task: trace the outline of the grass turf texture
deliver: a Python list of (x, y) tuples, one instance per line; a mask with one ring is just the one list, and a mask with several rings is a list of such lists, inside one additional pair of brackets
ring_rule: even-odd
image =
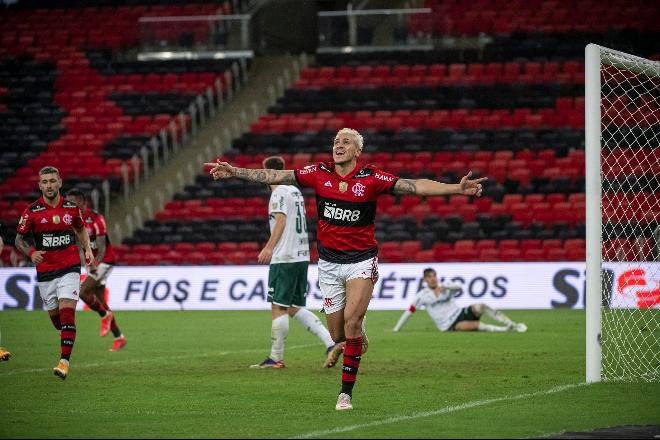
[(11, 360), (0, 364), (0, 437), (80, 437), (314, 437), (354, 438), (527, 437), (629, 424), (660, 424), (660, 383), (604, 383), (574, 387), (547, 394), (542, 393), (556, 386), (584, 382), (584, 312), (572, 310), (547, 311), (510, 311), (512, 319), (528, 323), (529, 333), (439, 333), (424, 312), (414, 315), (400, 333), (391, 332), (400, 312), (370, 312), (367, 327), (371, 347), (363, 360), (354, 394), (354, 412), (333, 410), (339, 388), (341, 364), (330, 370), (322, 368), (324, 347), (292, 319), (285, 355), (285, 370), (253, 370), (246, 368), (269, 354), (270, 312), (262, 311), (117, 312), (118, 323), (130, 341), (121, 352), (108, 352), (112, 339), (98, 337), (99, 318), (91, 312), (77, 313), (78, 330), (69, 377), (63, 382), (51, 373), (59, 355), (59, 335), (44, 312), (0, 312), (1, 343), (14, 354)]

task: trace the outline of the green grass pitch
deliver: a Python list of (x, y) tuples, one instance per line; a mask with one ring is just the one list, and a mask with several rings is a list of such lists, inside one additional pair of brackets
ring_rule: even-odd
[(130, 341), (121, 352), (108, 352), (112, 339), (98, 337), (99, 318), (92, 312), (77, 313), (78, 330), (69, 377), (63, 382), (51, 373), (59, 354), (59, 338), (45, 312), (0, 312), (1, 344), (13, 353), (11, 361), (0, 363), (0, 438), (48, 437), (53, 438), (187, 437), (338, 438), (528, 437), (630, 424), (660, 424), (660, 383), (602, 383), (584, 386), (584, 312), (575, 310), (508, 311), (512, 319), (527, 322), (528, 333), (439, 333), (425, 312), (415, 314), (400, 333), (391, 332), (400, 312), (369, 312), (367, 322), (370, 350), (363, 358), (353, 399), (354, 411), (336, 412), (334, 406), (340, 383), (340, 364), (331, 369), (322, 369), (324, 347), (292, 319), (285, 355), (285, 370), (251, 370), (246, 367), (268, 356), (270, 345), (270, 313), (266, 311), (223, 311), (117, 312), (118, 323)]

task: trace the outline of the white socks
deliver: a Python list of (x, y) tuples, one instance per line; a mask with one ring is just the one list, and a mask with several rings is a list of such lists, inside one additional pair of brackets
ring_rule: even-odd
[(283, 360), (285, 342), (289, 329), (289, 318), (288, 314), (285, 314), (272, 320), (271, 333), (271, 340), (272, 342), (270, 358), (275, 361), (279, 361)]
[(478, 329), (479, 331), (494, 332), (501, 332), (508, 331), (510, 327), (506, 326), (498, 326), (479, 322), (479, 326)]
[(327, 348), (333, 347), (335, 343), (331, 337), (329, 332), (316, 315), (310, 311), (304, 308), (299, 308), (297, 313), (294, 316), (307, 330), (319, 338)]
[(475, 307), (478, 313), (482, 315), (485, 315), (498, 322), (512, 327), (515, 323), (503, 313), (499, 311), (493, 309), (487, 305), (483, 304), (476, 304)]

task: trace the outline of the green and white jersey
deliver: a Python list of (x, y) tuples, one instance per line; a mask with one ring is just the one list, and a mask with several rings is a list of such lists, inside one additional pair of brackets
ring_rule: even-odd
[(421, 289), (417, 294), (412, 305), (417, 309), (424, 307), (440, 331), (447, 331), (458, 317), (461, 310), (454, 299), (454, 294), (451, 290), (443, 288), (440, 284), (438, 294), (433, 290), (428, 287)]
[(288, 263), (306, 261), (310, 260), (308, 233), (306, 219), (305, 203), (301, 192), (297, 187), (290, 185), (278, 185), (272, 193), (269, 202), (269, 219), (271, 235), (275, 225), (275, 213), (282, 213), (286, 215), (286, 224), (282, 235), (274, 249), (271, 264), (282, 263)]

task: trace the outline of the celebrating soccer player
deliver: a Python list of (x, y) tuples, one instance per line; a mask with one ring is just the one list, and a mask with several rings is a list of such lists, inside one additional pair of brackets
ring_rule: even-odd
[(98, 313), (101, 318), (100, 336), (104, 337), (112, 330), (114, 339), (111, 351), (118, 351), (126, 345), (127, 340), (117, 326), (114, 314), (110, 309), (105, 298), (105, 283), (115, 264), (115, 256), (113, 248), (107, 235), (107, 229), (104, 216), (88, 207), (86, 194), (77, 189), (73, 189), (67, 192), (67, 200), (73, 202), (81, 209), (85, 227), (90, 238), (90, 245), (99, 266), (87, 266), (87, 276), (81, 287), (80, 297), (90, 308)]
[[(20, 219), (15, 240), (16, 247), (28, 256), (36, 266), (39, 291), (54, 326), (61, 331), (61, 358), (58, 364), (53, 370), (55, 375), (63, 379), (67, 378), (70, 358), (76, 335), (75, 310), (79, 296), (81, 263), (76, 241), (83, 247), (86, 264), (94, 265), (94, 258), (79, 207), (60, 196), (60, 190), (62, 183), (59, 172), (56, 168), (48, 166), (39, 170), (39, 187), (43, 196), (26, 208)], [(26, 236), (31, 232), (34, 238), (35, 247), (30, 246)]]
[(236, 177), (250, 181), (273, 185), (296, 185), (315, 188), (317, 196), (318, 218), (319, 282), (324, 298), (324, 309), (329, 330), (335, 342), (345, 342), (342, 376), (342, 386), (336, 404), (336, 410), (352, 410), (352, 394), (362, 355), (367, 347), (368, 341), (364, 332), (363, 322), (378, 275), (377, 245), (374, 222), (378, 197), (383, 194), (433, 196), (456, 194), (480, 196), (482, 192), (481, 182), (487, 178), (471, 179), (471, 171), (457, 184), (447, 184), (427, 179), (400, 179), (371, 165), (358, 166), (358, 159), (363, 150), (363, 138), (356, 130), (343, 128), (336, 134), (332, 151), (334, 162), (323, 162), (294, 170), (247, 169), (234, 167), (225, 162), (207, 163), (215, 180)]
[[(496, 332), (509, 331), (526, 332), (527, 326), (523, 323), (515, 323), (502, 312), (494, 309), (485, 304), (473, 304), (468, 307), (460, 308), (453, 297), (460, 292), (461, 288), (458, 284), (450, 283), (439, 284), (435, 270), (427, 267), (422, 274), (427, 286), (418, 292), (414, 301), (402, 315), (396, 325), (393, 331), (398, 332), (412, 314), (420, 307), (424, 307), (433, 320), (440, 331), (479, 331)], [(483, 323), (479, 319), (484, 315), (504, 325), (501, 326)]]

